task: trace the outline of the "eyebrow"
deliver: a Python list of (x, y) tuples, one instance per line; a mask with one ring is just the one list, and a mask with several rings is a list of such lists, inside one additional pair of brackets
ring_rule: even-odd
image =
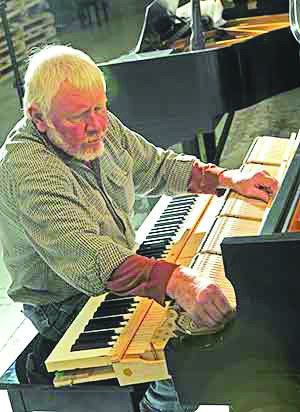
[(83, 110), (78, 110), (77, 112), (73, 112), (69, 115), (73, 116), (77, 116), (88, 112), (90, 110), (88, 109), (81, 109)]

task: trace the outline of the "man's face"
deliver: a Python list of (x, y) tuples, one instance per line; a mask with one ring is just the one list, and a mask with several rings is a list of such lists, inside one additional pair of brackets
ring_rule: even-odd
[(78, 90), (72, 86), (68, 82), (64, 82), (60, 90), (52, 101), (51, 109), (48, 116), (48, 124), (47, 135), (52, 142), (68, 154), (78, 159), (87, 161), (94, 159), (102, 154), (104, 147), (104, 137), (108, 122), (106, 103), (107, 99), (103, 88), (98, 88), (92, 92)]

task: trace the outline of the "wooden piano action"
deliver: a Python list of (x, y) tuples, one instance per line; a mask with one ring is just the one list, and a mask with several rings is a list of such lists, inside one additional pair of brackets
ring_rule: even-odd
[[(129, 307), (122, 315), (122, 321), (115, 328), (107, 326), (113, 332), (102, 342), (102, 334), (97, 348), (97, 338), (87, 349), (85, 345), (90, 333), (97, 336), (97, 330), (88, 327), (96, 322), (98, 311), (102, 323), (101, 307), (119, 308), (118, 302), (108, 294), (95, 297), (91, 297), (46, 361), (46, 366), (49, 372), (56, 372), (54, 383), (55, 387), (85, 382), (115, 378), (123, 385), (166, 379), (169, 375), (164, 353), (164, 349), (169, 339), (184, 328), (185, 333), (199, 333), (208, 334), (213, 331), (195, 329), (193, 322), (184, 314), (177, 314), (170, 300), (164, 308), (151, 299), (138, 297), (129, 299)], [(226, 237), (254, 235), (259, 234), (263, 223), (271, 207), (260, 200), (248, 199), (228, 190), (219, 198), (208, 195), (185, 195), (172, 197), (162, 196), (137, 233), (137, 241), (140, 245), (139, 252), (198, 270), (200, 276), (206, 277), (221, 287), (234, 311), (237, 303), (234, 289), (225, 275), (220, 246), (222, 240)], [(243, 162), (241, 169), (248, 171), (264, 169), (281, 182), (298, 147), (300, 139), (300, 133), (292, 134), (290, 139), (266, 136), (256, 137)], [(105, 322), (119, 315), (113, 308)]]

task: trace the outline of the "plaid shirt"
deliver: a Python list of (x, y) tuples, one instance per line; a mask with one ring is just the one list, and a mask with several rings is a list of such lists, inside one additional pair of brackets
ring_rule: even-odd
[(194, 157), (181, 155), (155, 147), (140, 136), (124, 126), (113, 114), (109, 113), (109, 124), (105, 139), (105, 150), (101, 157), (91, 162), (91, 169), (82, 161), (74, 159), (51, 144), (47, 137), (39, 133), (31, 121), (22, 119), (11, 132), (0, 150), (0, 239), (2, 243), (4, 262), (11, 276), (11, 283), (7, 294), (15, 301), (37, 304), (45, 304), (64, 300), (81, 292), (91, 296), (103, 293), (106, 283), (115, 269), (131, 255), (135, 253), (135, 235), (131, 220), (135, 198), (135, 194), (155, 196), (163, 193), (173, 195), (186, 192)]

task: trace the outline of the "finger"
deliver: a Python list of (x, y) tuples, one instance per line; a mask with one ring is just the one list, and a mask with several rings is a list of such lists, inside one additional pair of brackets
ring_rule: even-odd
[[(232, 309), (219, 287), (214, 284), (209, 284), (205, 289), (198, 293), (196, 300), (199, 306), (200, 313), (202, 314), (202, 318), (205, 317), (207, 321), (207, 317), (215, 324), (220, 322), (224, 320), (224, 318), (228, 312), (232, 310)], [(204, 316), (203, 315), (204, 311)]]
[(215, 296), (214, 303), (220, 313), (222, 313), (223, 317), (227, 316), (228, 314), (232, 312), (232, 308), (229, 302), (222, 292), (220, 290), (219, 293)]
[(201, 303), (203, 304), (196, 304), (193, 311), (192, 317), (194, 321), (197, 325), (199, 327), (204, 327), (202, 326), (209, 327), (214, 327), (217, 323), (215, 319), (210, 315), (210, 310), (205, 307), (209, 304), (205, 303), (206, 304)]
[(198, 327), (208, 327), (210, 328), (215, 326), (217, 324), (216, 323), (209, 315), (204, 309), (204, 306), (200, 307), (202, 308), (197, 308), (197, 310), (192, 317), (193, 320)]
[(268, 176), (264, 175), (258, 177), (256, 182), (257, 186), (261, 186), (265, 188), (266, 191), (271, 192), (274, 194), (275, 194), (278, 189), (278, 181), (275, 179), (267, 175)]
[(267, 203), (269, 203), (268, 202), (270, 198), (271, 197), (269, 193), (263, 189), (258, 187), (252, 187), (251, 190), (248, 191), (247, 196), (252, 197), (257, 199), (262, 200)]
[(214, 302), (209, 302), (211, 303), (204, 304), (203, 307), (210, 319), (216, 324), (221, 323), (225, 318), (225, 313), (222, 312)]
[(194, 307), (193, 313), (193, 317), (192, 315), (194, 321), (198, 326), (202, 326), (213, 327), (220, 321), (220, 315), (217, 314), (218, 311), (216, 307), (212, 302), (205, 300), (205, 303), (198, 303), (198, 301)]
[(205, 289), (198, 293), (197, 298), (197, 302), (200, 304), (206, 304), (212, 302), (216, 305), (219, 311), (225, 315), (227, 312), (231, 310), (231, 307), (227, 299), (220, 288), (215, 284), (211, 283), (205, 288)]

